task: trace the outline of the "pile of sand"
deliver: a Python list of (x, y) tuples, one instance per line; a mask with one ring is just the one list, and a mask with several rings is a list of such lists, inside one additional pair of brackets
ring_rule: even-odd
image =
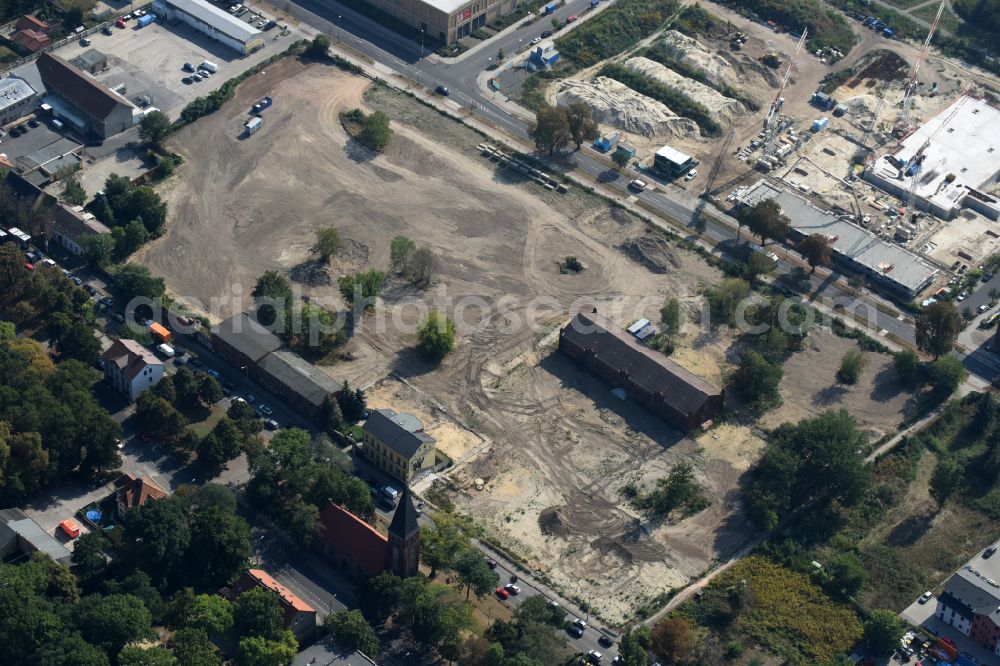
[(738, 89), (743, 80), (736, 68), (724, 58), (709, 51), (696, 40), (677, 31), (671, 30), (664, 33), (661, 43), (671, 58), (684, 65), (699, 70), (705, 74), (707, 79), (716, 85), (726, 85)]
[(732, 124), (748, 114), (742, 103), (723, 95), (716, 90), (700, 82), (690, 79), (659, 63), (644, 57), (633, 57), (624, 62), (625, 66), (632, 70), (658, 82), (682, 92), (694, 101), (704, 106), (715, 122)]
[(680, 259), (665, 237), (657, 235), (647, 235), (636, 238), (630, 239), (617, 248), (634, 261), (643, 265), (654, 273), (663, 274), (672, 269), (680, 268), (681, 264)]
[(698, 125), (692, 120), (678, 116), (662, 103), (640, 94), (622, 83), (606, 77), (598, 77), (588, 81), (567, 80), (563, 82), (557, 97), (557, 104), (564, 106), (576, 101), (582, 101), (591, 108), (595, 119), (599, 122), (627, 132), (648, 137), (667, 135), (678, 137), (699, 136)]

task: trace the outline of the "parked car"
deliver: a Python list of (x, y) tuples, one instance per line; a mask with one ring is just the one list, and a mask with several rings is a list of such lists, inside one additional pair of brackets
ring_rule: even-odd
[(119, 312), (115, 312), (114, 314), (113, 312), (112, 318), (116, 321), (120, 323), (124, 323), (125, 322), (125, 318), (123, 313)]
[(691, 169), (685, 176), (685, 181), (689, 181), (693, 179), (697, 176), (697, 169)]
[(505, 600), (509, 598), (510, 594), (505, 588), (501, 587), (497, 587), (495, 592), (499, 599)]
[(279, 424), (273, 419), (268, 419), (263, 421), (263, 424), (266, 429), (273, 431), (277, 431), (279, 428)]
[(544, 39), (552, 36), (552, 31), (548, 30), (546, 30), (541, 33), (540, 37)]
[(102, 34), (109, 36), (110, 36), (114, 33), (113, 32), (110, 27), (110, 26), (105, 25), (101, 30)]
[(931, 591), (926, 591), (919, 597), (918, 602), (921, 604), (925, 604), (931, 599), (933, 595)]
[(638, 192), (644, 191), (647, 187), (647, 183), (640, 179), (634, 179), (629, 183), (628, 188)]
[(257, 408), (258, 413), (262, 415), (269, 416), (273, 414), (273, 409), (268, 406), (269, 405), (264, 404), (260, 404)]
[(436, 93), (442, 96), (448, 96), (450, 93), (449, 89), (443, 85), (438, 85), (435, 89)]
[(575, 22), (578, 18), (578, 16), (574, 15), (572, 15), (567, 18), (566, 22), (569, 23)]
[(536, 37), (531, 40), (530, 39), (529, 45), (534, 45), (539, 43), (543, 39), (540, 37)]
[(986, 312), (989, 308), (989, 304), (982, 304), (978, 309), (978, 313), (982, 313)]
[(193, 74), (192, 74), (190, 78), (193, 82), (197, 82), (201, 81), (203, 77), (197, 73)]
[(191, 73), (195, 72), (195, 67), (192, 63), (186, 62), (188, 63), (184, 63), (183, 68), (182, 66), (183, 71)]
[(574, 622), (574, 625), (580, 628), (581, 629), (586, 629), (587, 625), (587, 622), (581, 619), (577, 618)]
[(92, 42), (89, 38), (83, 37), (85, 38), (80, 39), (79, 44), (82, 46), (90, 46)]
[(505, 586), (505, 588), (511, 595), (515, 595), (519, 594), (521, 590), (520, 587), (512, 583), (510, 583)]
[(59, 523), (59, 526), (64, 533), (72, 539), (79, 537), (81, 532), (80, 528), (75, 521), (71, 519), (67, 519)]
[(486, 562), (489, 568), (492, 570), (496, 569), (498, 565), (497, 561), (491, 558), (487, 557)]
[(992, 545), (986, 549), (983, 553), (982, 557), (985, 559), (990, 557), (995, 554), (998, 548), (996, 545)]
[(595, 650), (589, 651), (587, 656), (590, 663), (597, 664), (601, 663), (602, 657), (603, 655), (599, 652)]
[(568, 633), (575, 638), (580, 638), (583, 636), (584, 630), (578, 626), (572, 625), (566, 629)]
[(192, 77), (187, 76), (182, 78), (182, 83), (189, 85), (193, 83), (194, 82), (192, 78)]
[(598, 639), (598, 643), (603, 647), (607, 648), (611, 648), (613, 645), (613, 641), (608, 637), (602, 634)]
[(126, 25), (124, 20), (120, 18), (120, 19), (116, 20), (115, 25), (121, 29), (125, 29)]

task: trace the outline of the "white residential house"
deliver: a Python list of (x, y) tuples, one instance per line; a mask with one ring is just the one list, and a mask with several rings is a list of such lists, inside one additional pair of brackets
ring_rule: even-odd
[(134, 402), (142, 392), (157, 384), (164, 375), (164, 364), (151, 352), (136, 341), (124, 339), (119, 339), (102, 355), (105, 376), (114, 387)]
[(60, 204), (55, 210), (52, 216), (48, 221), (47, 228), (50, 238), (77, 256), (83, 255), (87, 238), (100, 234), (110, 234), (111, 230), (88, 212), (84, 211), (82, 206), (72, 206), (65, 204)]

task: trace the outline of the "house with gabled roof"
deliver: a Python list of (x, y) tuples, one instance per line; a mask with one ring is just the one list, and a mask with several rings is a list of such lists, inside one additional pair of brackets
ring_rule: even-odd
[(125, 473), (115, 481), (115, 502), (119, 517), (123, 516), (128, 510), (141, 506), (147, 502), (164, 498), (169, 494), (147, 476), (137, 475), (130, 473)]
[(405, 413), (398, 413), (391, 409), (376, 409), (371, 411), (363, 427), (363, 453), (382, 471), (405, 484), (409, 483), (414, 474), (434, 466), (436, 455), (436, 440), (425, 432), (422, 422), (413, 414)]
[(317, 614), (315, 609), (262, 569), (247, 569), (241, 575), (239, 579), (231, 588), (231, 597), (236, 597), (252, 589), (264, 589), (275, 593), (278, 597), (283, 613), (283, 628), (291, 631), (300, 642), (312, 636), (316, 629)]
[(134, 340), (120, 339), (114, 342), (111, 347), (102, 354), (105, 377), (115, 389), (127, 396), (130, 401), (134, 402), (142, 392), (154, 386), (162, 379), (164, 371), (164, 363), (150, 351)]

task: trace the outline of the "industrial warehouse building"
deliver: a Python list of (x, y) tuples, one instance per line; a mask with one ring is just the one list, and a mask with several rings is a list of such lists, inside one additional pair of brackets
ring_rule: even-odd
[(908, 299), (912, 299), (932, 282), (938, 271), (935, 267), (914, 253), (880, 238), (831, 211), (821, 210), (801, 197), (761, 180), (738, 198), (738, 205), (752, 205), (766, 199), (774, 199), (790, 220), (793, 239), (798, 240), (812, 234), (820, 234), (830, 239), (835, 259), (844, 262), (849, 269), (863, 274), (870, 279)]
[[(962, 207), (971, 209), (995, 221), (1000, 219), (1000, 197), (989, 189), (1000, 179), (1000, 111), (985, 100), (967, 96), (961, 96), (903, 140), (893, 152), (879, 157), (866, 167), (864, 179), (881, 189), (907, 202), (912, 183), (916, 178), (915, 207), (947, 220), (955, 218)], [(922, 157), (917, 157), (922, 149)]]
[(154, 0), (152, 6), (155, 14), (171, 21), (176, 20), (180, 21), (245, 55), (251, 53), (264, 46), (264, 39), (260, 30), (232, 15), (220, 8), (202, 0)]
[(559, 350), (604, 381), (627, 392), (628, 396), (676, 427), (686, 431), (699, 427), (722, 409), (724, 401), (723, 392), (679, 365), (658, 351), (651, 349), (601, 315), (595, 312), (578, 314), (559, 334)]
[(423, 30), (429, 41), (436, 40), (444, 44), (452, 44), (469, 35), (475, 30), (514, 10), (519, 4), (517, 0), (367, 0), (368, 4), (400, 20), (418, 30)]
[(0, 79), (0, 125), (6, 125), (32, 112), (37, 105), (38, 94), (25, 80), (14, 76)]
[(80, 70), (61, 58), (50, 53), (43, 53), (37, 60), (37, 68), (47, 92), (46, 100), (55, 110), (60, 119), (82, 135), (94, 134), (104, 140), (133, 126), (133, 117), (138, 111), (128, 100), (112, 91), (88, 74)]

